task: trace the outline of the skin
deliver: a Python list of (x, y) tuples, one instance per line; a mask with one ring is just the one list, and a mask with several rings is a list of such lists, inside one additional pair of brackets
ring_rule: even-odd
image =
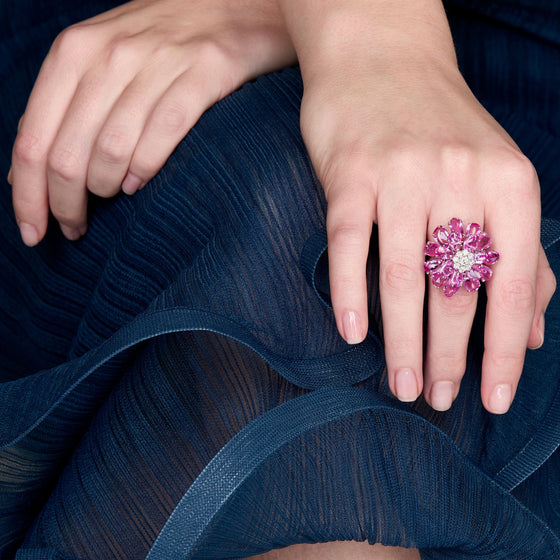
[[(449, 300), (432, 285), (425, 291), (423, 244), (436, 226), (455, 216), (481, 224), (502, 256), (489, 283), (481, 393), (483, 405), (493, 414), (508, 411), (520, 377), (526, 348), (538, 348), (544, 339), (544, 313), (555, 288), (555, 280), (539, 242), (540, 214), (538, 179), (534, 168), (508, 135), (477, 101), (458, 71), (450, 32), (440, 0), (249, 0), (232, 3), (227, 0), (136, 0), (65, 30), (52, 45), (32, 92), (15, 141), (10, 175), (15, 213), (25, 244), (34, 246), (44, 237), (50, 209), (68, 240), (78, 240), (87, 230), (87, 191), (106, 197), (143, 188), (206, 109), (251, 78), (300, 60), (305, 89), (301, 115), (301, 131), (328, 202), (327, 224), (332, 302), (339, 331), (350, 345), (363, 341), (368, 327), (365, 267), (372, 227), (378, 225), (380, 244), (380, 285), (386, 356), (391, 390), (403, 401), (414, 401), (421, 392), (434, 408), (447, 411), (456, 396), (465, 368), (467, 344), (478, 295), (462, 291)], [(357, 558), (353, 545), (342, 543), (332, 557)], [(423, 356), (422, 314), (424, 298), (428, 297), (428, 326)], [(374, 548), (362, 548), (367, 559)]]
[[(373, 223), (379, 226), (381, 279), (380, 284), (386, 355), (391, 391), (403, 401), (414, 401), (422, 391), (435, 409), (448, 410), (457, 394), (465, 366), (467, 344), (478, 294), (462, 291), (450, 300), (431, 285), (425, 295), (423, 241), (434, 228), (455, 216), (479, 223), (491, 236), (502, 257), (489, 284), (481, 397), (489, 412), (505, 413), (511, 404), (521, 372), (526, 347), (539, 347), (544, 338), (544, 312), (555, 288), (555, 280), (539, 242), (540, 212), (538, 179), (533, 167), (507, 134), (476, 100), (458, 71), (450, 32), (440, 0), (288, 0), (243, 2), (232, 7), (226, 0), (136, 0), (67, 29), (56, 39), (35, 83), (15, 141), (10, 176), (16, 217), (25, 243), (34, 246), (46, 233), (49, 207), (67, 238), (76, 240), (87, 230), (87, 192), (110, 197), (122, 190), (132, 195), (160, 170), (171, 152), (207, 108), (251, 78), (300, 59), (305, 88), (301, 117), (302, 133), (328, 201), (327, 225), (332, 299), (339, 332), (351, 345), (363, 341), (368, 329), (365, 265)], [(423, 359), (422, 307), (427, 294), (429, 315), (425, 355)]]
[[(526, 348), (540, 346), (544, 337), (544, 311), (555, 289), (555, 280), (539, 242), (540, 216), (539, 187), (535, 169), (503, 129), (478, 102), (458, 71), (451, 35), (440, 0), (320, 0), (279, 0), (301, 65), (305, 88), (301, 117), (302, 132), (313, 163), (324, 188), (328, 203), (327, 225), (332, 302), (340, 332), (350, 344), (362, 341), (367, 333), (367, 296), (365, 270), (372, 224), (378, 224), (380, 244), (380, 285), (386, 358), (391, 390), (403, 401), (414, 401), (423, 389), (427, 401), (440, 411), (450, 408), (465, 370), (467, 344), (478, 296), (463, 290), (451, 299), (430, 284), (425, 295), (423, 240), (439, 225), (458, 215), (467, 223), (476, 221), (490, 234), (501, 257), (489, 284), (481, 394), (484, 406), (492, 413), (505, 413), (511, 404), (521, 372)], [(423, 360), (422, 316), (424, 296), (428, 296), (428, 322), (426, 352)]]

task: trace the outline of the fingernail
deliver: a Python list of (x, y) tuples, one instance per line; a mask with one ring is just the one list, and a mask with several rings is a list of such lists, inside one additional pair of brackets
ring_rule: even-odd
[(9, 172), (7, 176), (7, 181), (11, 186), (12, 184), (13, 178), (12, 167), (10, 167)]
[(455, 384), (451, 381), (437, 381), (432, 387), (430, 395), (431, 406), (434, 410), (441, 411), (447, 411), (452, 405), (453, 401)]
[(544, 313), (541, 313), (540, 317), (539, 318), (538, 325), (537, 329), (539, 334), (540, 339), (540, 343), (538, 347), (536, 348), (540, 348), (543, 344), (544, 343), (545, 323), (545, 318)]
[(142, 185), (142, 180), (137, 176), (130, 172), (128, 172), (123, 181), (122, 186), (122, 191), (129, 195), (133, 195)]
[(489, 403), (489, 411), (495, 414), (503, 414), (507, 412), (512, 402), (512, 387), (507, 384), (501, 384), (496, 386), (495, 386), (490, 396)]
[(538, 341), (536, 344), (527, 346), (531, 350), (537, 350), (543, 345), (544, 341), (544, 313), (541, 314), (537, 323), (536, 329), (538, 337)]
[(416, 400), (418, 396), (418, 388), (415, 373), (410, 369), (406, 368), (397, 371), (395, 379), (395, 388), (398, 399), (404, 402), (411, 402)]
[(63, 234), (66, 238), (72, 241), (74, 241), (78, 240), (81, 236), (80, 230), (78, 228), (74, 228), (61, 224), (60, 223), (60, 227)]
[(38, 231), (33, 225), (23, 222), (19, 222), (18, 224), (23, 242), (30, 247), (34, 246), (38, 243), (39, 239)]
[(361, 332), (359, 315), (353, 311), (346, 311), (343, 316), (343, 322), (344, 338), (348, 344), (357, 344), (363, 341), (363, 337)]

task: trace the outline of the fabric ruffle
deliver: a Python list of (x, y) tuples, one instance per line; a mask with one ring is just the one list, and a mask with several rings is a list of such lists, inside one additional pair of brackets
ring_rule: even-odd
[[(405, 406), (390, 396), (384, 367), (379, 302), (372, 296), (368, 339), (351, 348), (339, 337), (329, 303), (323, 193), (314, 175), (299, 132), (299, 104), (303, 89), (297, 69), (288, 69), (248, 84), (207, 112), (150, 185), (132, 197), (92, 199), (89, 233), (77, 244), (64, 240), (53, 222), (46, 240), (36, 249), (25, 249), (18, 237), (7, 183), (0, 193), (0, 208), (6, 217), (0, 233), (0, 525), (0, 559), (238, 559), (295, 543), (353, 539), (420, 548), (423, 559), (560, 559), (560, 456), (560, 299), (555, 295), (547, 314), (547, 336), (543, 348), (528, 353), (525, 369), (511, 412), (501, 417), (489, 415), (480, 405), (479, 383), (484, 307), (483, 292), (459, 400), (448, 413), (433, 412), (423, 400)], [(87, 3), (65, 11), (64, 3), (42, 2), (39, 9), (55, 14), (49, 21), (14, 12), (12, 3), (0, 3), (0, 15), (10, 14), (11, 32), (1, 44), (1, 173), (7, 174), (14, 131), (42, 56), (34, 45), (46, 45), (69, 18), (82, 19), (102, 6)], [(559, 168), (552, 147), (560, 147), (560, 141), (548, 133), (546, 147), (533, 153), (546, 196), (552, 197)], [(541, 236), (553, 269), (560, 270), (560, 222), (545, 219)], [(368, 273), (371, 294), (377, 291), (376, 242), (373, 238)], [(529, 120), (514, 119), (513, 133), (525, 137), (538, 134)]]

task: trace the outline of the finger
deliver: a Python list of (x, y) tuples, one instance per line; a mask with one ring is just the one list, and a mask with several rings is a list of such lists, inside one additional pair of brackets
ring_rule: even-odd
[[(381, 204), (378, 218), (380, 255), (380, 291), (383, 320), (383, 328), (389, 384), (392, 391), (401, 401), (414, 401), (422, 391), (422, 322), (425, 285), (423, 266), (424, 258), (423, 251), (427, 220), (425, 214), (418, 212), (418, 208), (422, 208), (422, 202), (409, 195), (408, 199), (396, 199), (381, 212)], [(408, 216), (407, 220), (399, 220), (400, 215)]]
[[(446, 296), (452, 292), (436, 287), (430, 280), (428, 294), (428, 323), (426, 353), (424, 375), (424, 394), (427, 401), (435, 410), (444, 411), (450, 408), (459, 391), (461, 379), (465, 371), (468, 341), (477, 304), (477, 292), (470, 292), (462, 287), (451, 297)], [(465, 223), (453, 220), (453, 233), (463, 233), (470, 222)], [(445, 227), (445, 235), (451, 231), (451, 224)], [(461, 268), (455, 274), (463, 272)]]
[(539, 251), (536, 290), (536, 304), (535, 311), (528, 343), (528, 348), (533, 349), (539, 348), (544, 343), (545, 329), (545, 311), (556, 288), (556, 280), (541, 244)]
[(537, 268), (540, 242), (538, 229), (540, 209), (531, 184), (523, 184), (520, 180), (518, 184), (508, 184), (509, 197), (503, 197), (499, 204), (490, 205), (486, 221), (486, 229), (493, 239), (495, 248), (500, 254), (500, 259), (494, 268), (493, 278), (487, 283), (488, 302), (485, 327), (485, 349), (482, 367), (481, 395), (484, 406), (491, 412), (498, 414), (505, 413), (511, 405), (522, 370), (527, 343), (535, 311)]
[(125, 182), (125, 177), (130, 166), (133, 155), (148, 119), (165, 91), (170, 78), (175, 79), (173, 68), (160, 68), (157, 74), (144, 72), (135, 77), (123, 92), (114, 105), (97, 138), (92, 152), (87, 175), (87, 186), (90, 191), (99, 196), (110, 197), (122, 190), (128, 194), (133, 194), (139, 185), (131, 186), (129, 181)]
[(76, 89), (78, 77), (64, 62), (56, 43), (42, 66), (33, 89), (30, 95), (24, 115), (20, 121), (19, 130), (13, 147), (11, 181), (14, 210), (24, 243), (30, 246), (37, 244), (43, 237), (46, 231), (48, 222), (47, 157), (64, 115)]
[(193, 69), (178, 76), (165, 92), (157, 103), (145, 126), (134, 152), (127, 175), (123, 183), (123, 188), (130, 194), (147, 183), (162, 168), (169, 156), (198, 120), (204, 111), (220, 99), (219, 88), (205, 74)]
[(90, 71), (81, 81), (69, 106), (48, 158), (47, 170), (49, 202), (52, 213), (59, 222), (63, 233), (70, 239), (76, 239), (85, 233), (87, 226), (87, 197), (86, 178), (94, 142), (113, 105), (127, 85), (128, 77), (125, 73)]
[(343, 159), (340, 163), (332, 164), (330, 174), (322, 180), (327, 200), (327, 225), (330, 289), (333, 308), (339, 333), (350, 344), (356, 344), (363, 341), (367, 333), (368, 324), (366, 266), (374, 217), (373, 176), (369, 165), (357, 164), (349, 159)]

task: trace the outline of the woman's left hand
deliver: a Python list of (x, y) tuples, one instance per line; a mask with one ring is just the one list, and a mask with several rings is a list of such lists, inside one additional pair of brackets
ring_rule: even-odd
[(24, 242), (31, 246), (39, 242), (46, 232), (49, 206), (67, 238), (75, 240), (87, 230), (87, 191), (109, 198), (121, 190), (131, 194), (144, 185), (158, 172), (174, 149), (206, 109), (252, 78), (294, 62), (295, 55), (275, 1), (257, 0), (231, 3), (227, 0), (133, 0), (114, 9), (66, 29), (57, 38), (44, 62), (28, 102), (15, 142), (9, 179), (13, 186), (13, 200), (16, 217)]

